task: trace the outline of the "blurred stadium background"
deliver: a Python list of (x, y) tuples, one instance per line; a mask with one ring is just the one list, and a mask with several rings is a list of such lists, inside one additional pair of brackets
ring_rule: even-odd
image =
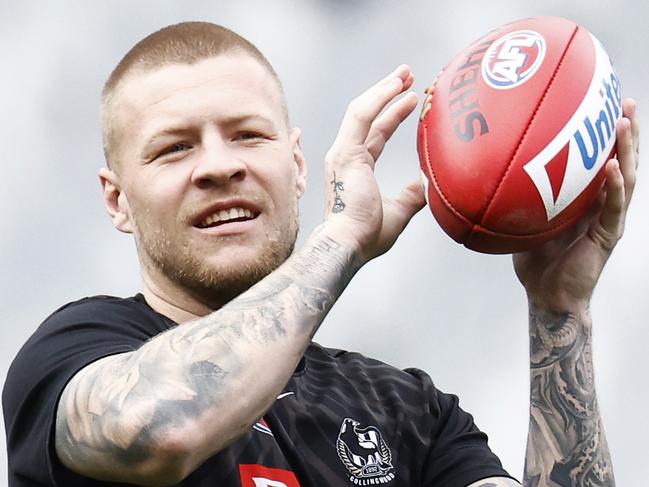
[[(0, 376), (4, 379), (9, 364), (24, 341), (47, 315), (64, 303), (91, 294), (131, 295), (140, 289), (137, 261), (131, 238), (114, 231), (102, 207), (96, 171), (103, 164), (98, 121), (98, 101), (103, 82), (124, 53), (141, 38), (162, 26), (185, 20), (208, 20), (228, 26), (253, 41), (271, 59), (284, 83), (293, 124), (303, 128), (303, 144), (309, 165), (309, 188), (301, 206), (303, 239), (321, 220), (323, 202), (322, 162), (348, 101), (401, 62), (410, 63), (417, 77), (414, 89), (421, 94), (444, 64), (460, 49), (490, 29), (519, 18), (540, 15), (561, 15), (584, 25), (602, 41), (615, 62), (625, 95), (637, 98), (641, 120), (649, 109), (649, 72), (648, 3), (635, 0), (461, 1), (456, 2), (364, 0), (237, 1), (73, 1), (49, 2), (5, 0), (0, 4), (0, 145), (2, 149), (0, 271)], [(467, 251), (446, 238), (426, 209), (417, 215), (393, 250), (360, 271), (315, 338), (325, 345), (357, 350), (401, 367), (417, 366), (429, 372), (440, 389), (459, 394), (462, 406), (473, 414), (508, 470), (517, 477), (522, 474), (528, 416), (527, 310), (524, 292), (516, 281), (509, 256), (485, 256)], [(645, 212), (649, 212), (649, 183), (642, 168), (625, 235), (605, 271), (593, 300), (595, 361), (600, 401), (619, 486), (641, 486), (649, 454), (647, 347), (649, 340), (649, 235)], [(397, 132), (382, 157), (376, 173), (385, 192), (392, 195), (419, 173), (415, 144), (417, 115), (413, 115)], [(0, 485), (6, 481), (6, 451), (4, 437), (0, 442)]]

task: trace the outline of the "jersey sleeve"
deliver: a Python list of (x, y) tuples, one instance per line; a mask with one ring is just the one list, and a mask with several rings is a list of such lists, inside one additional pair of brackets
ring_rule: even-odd
[(54, 428), (56, 411), (59, 398), (68, 381), (81, 369), (92, 362), (106, 356), (136, 350), (152, 335), (146, 331), (146, 321), (152, 319), (143, 312), (138, 312), (138, 304), (133, 301), (129, 304), (117, 298), (92, 298), (73, 303), (60, 309), (49, 317), (45, 321), (25, 344), (14, 360), (9, 370), (2, 395), (7, 441), (10, 487), (52, 485), (70, 487), (85, 485), (86, 479), (76, 475), (61, 465), (54, 450)]
[(490, 477), (511, 477), (503, 468), (499, 459), (489, 448), (487, 435), (479, 430), (470, 414), (460, 408), (457, 396), (439, 391), (427, 374), (418, 370), (411, 369), (407, 371), (419, 377), (428, 401), (428, 419), (430, 423), (425, 425), (430, 435), (430, 447), (423, 469), (422, 486), (427, 487), (442, 486), (449, 487), (465, 487), (476, 481)]

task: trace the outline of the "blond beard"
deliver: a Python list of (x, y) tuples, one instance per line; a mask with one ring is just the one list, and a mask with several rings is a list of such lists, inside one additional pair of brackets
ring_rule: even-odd
[[(224, 262), (217, 265), (208, 265), (194, 254), (189, 246), (171, 237), (161, 227), (143, 228), (135, 222), (135, 240), (141, 264), (148, 272), (150, 276), (161, 274), (173, 284), (209, 308), (214, 310), (219, 308), (242, 293), (276, 269), (292, 254), (298, 231), (298, 217), (296, 209), (287, 230), (275, 229), (276, 234), (268, 237), (267, 242), (252, 262), (237, 262), (234, 266)], [(223, 237), (224, 243), (227, 239), (236, 237)]]

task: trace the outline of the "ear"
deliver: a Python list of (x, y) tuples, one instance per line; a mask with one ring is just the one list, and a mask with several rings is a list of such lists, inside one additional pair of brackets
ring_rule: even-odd
[(133, 233), (129, 205), (126, 194), (121, 189), (121, 185), (119, 175), (115, 172), (107, 168), (101, 168), (98, 175), (102, 189), (104, 204), (114, 226), (119, 230), (125, 233)]
[(290, 138), (293, 154), (293, 158), (295, 162), (297, 170), (296, 175), (296, 186), (298, 197), (302, 196), (306, 189), (307, 163), (301, 148), (301, 130), (296, 127), (291, 129)]

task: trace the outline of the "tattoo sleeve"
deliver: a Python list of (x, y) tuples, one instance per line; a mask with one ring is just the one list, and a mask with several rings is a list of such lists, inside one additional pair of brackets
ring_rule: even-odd
[(591, 349), (591, 325), (588, 311), (585, 317), (579, 317), (571, 313), (555, 313), (530, 306), (531, 401), (530, 427), (527, 446), (524, 485), (528, 487), (552, 486), (557, 487), (611, 487), (615, 485), (610, 456), (598, 408), (594, 380)]
[(303, 248), (267, 277), (219, 310), (205, 317), (186, 323), (155, 337), (134, 352), (108, 357), (91, 364), (75, 375), (63, 392), (58, 405), (55, 438), (56, 451), (63, 463), (77, 472), (100, 479), (142, 483), (160, 475), (160, 466), (172, 469), (173, 447), (178, 440), (186, 450), (186, 438), (196, 438), (190, 446), (190, 471), (241, 434), (270, 406), (289, 378), (313, 335), (329, 310), (357, 269), (352, 252), (328, 237), (316, 233)]

